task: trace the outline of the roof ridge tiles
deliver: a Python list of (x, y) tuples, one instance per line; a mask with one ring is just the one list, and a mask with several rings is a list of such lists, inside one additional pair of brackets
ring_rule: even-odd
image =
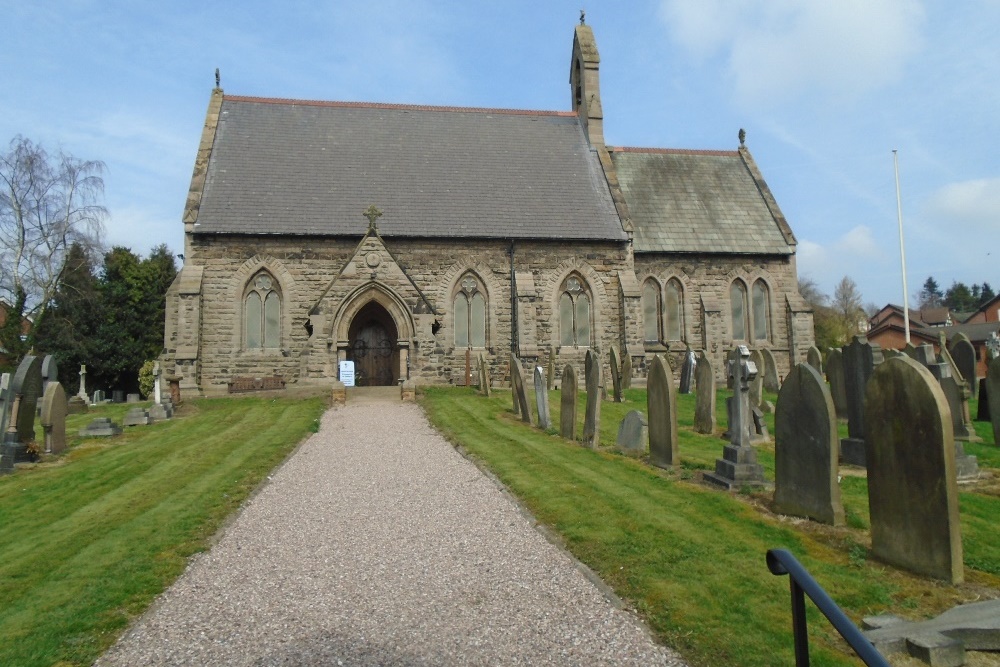
[(691, 155), (717, 156), (724, 157), (739, 157), (739, 151), (735, 150), (684, 149), (680, 148), (660, 148), (638, 147), (615, 146), (608, 149), (612, 152), (639, 153), (662, 154)]
[(537, 115), (567, 117), (575, 117), (577, 113), (570, 111), (535, 110), (473, 107), (443, 106), (366, 102), (334, 101), (308, 100), (288, 98), (275, 98), (233, 95), (224, 95), (224, 101), (273, 104), (311, 106), (345, 108), (365, 108), (394, 110), (489, 113), (513, 115)]

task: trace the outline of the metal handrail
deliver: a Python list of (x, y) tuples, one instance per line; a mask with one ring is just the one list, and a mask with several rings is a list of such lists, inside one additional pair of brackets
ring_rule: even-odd
[(806, 667), (810, 665), (804, 594), (808, 595), (811, 600), (868, 667), (890, 667), (889, 663), (839, 607), (818, 583), (790, 552), (784, 549), (770, 549), (765, 556), (768, 568), (773, 575), (789, 574), (790, 580), (792, 615), (796, 667)]

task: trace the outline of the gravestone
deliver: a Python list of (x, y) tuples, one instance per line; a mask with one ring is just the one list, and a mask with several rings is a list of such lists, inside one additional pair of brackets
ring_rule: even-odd
[(633, 365), (631, 356), (626, 352), (622, 358), (622, 386), (623, 390), (631, 389), (632, 385)]
[(511, 354), (510, 357), (510, 370), (512, 390), (515, 406), (515, 414), (519, 415), (522, 421), (528, 424), (532, 423), (531, 411), (528, 405), (526, 393), (523, 369), (518, 358)]
[(112, 400), (111, 398), (112, 403), (119, 404), (125, 402), (125, 392), (122, 390), (112, 390)]
[[(987, 368), (987, 374), (985, 386), (987, 396), (986, 398), (994, 436), (994, 444), (1000, 447), (1000, 356), (991, 360)], [(981, 395), (980, 401), (984, 400)]]
[(953, 435), (956, 441), (956, 462), (960, 480), (976, 476), (978, 472), (975, 457), (966, 457), (961, 442), (979, 442), (980, 439), (973, 429), (969, 416), (968, 401), (968, 390), (963, 379), (954, 376), (959, 371), (951, 361), (946, 349), (940, 360), (935, 356), (933, 346), (929, 344), (923, 344), (913, 350), (910, 356), (923, 365), (939, 383), (949, 406)]
[(122, 428), (106, 417), (100, 418), (96, 418), (85, 427), (79, 430), (79, 436), (84, 437), (110, 437), (122, 434)]
[(762, 348), (761, 352), (764, 362), (764, 367), (763, 371), (764, 379), (764, 390), (773, 393), (777, 393), (780, 389), (781, 384), (778, 375), (776, 361), (772, 351), (768, 348)]
[(648, 443), (648, 425), (641, 411), (634, 410), (627, 413), (620, 424), (616, 442), (617, 449), (621, 452), (631, 456), (641, 456), (645, 454)]
[(549, 402), (545, 372), (541, 366), (535, 366), (533, 379), (535, 394), (536, 407), (538, 418), (538, 427), (543, 430), (547, 430), (551, 425)]
[(34, 460), (35, 456), (29, 449), (29, 444), (35, 441), (34, 422), (41, 393), (42, 378), (41, 373), (41, 358), (28, 355), (23, 358), (10, 382), (8, 398), (5, 402), (5, 411), (8, 416), (5, 430), (0, 441), (0, 473), (11, 472), (16, 463)]
[[(738, 347), (732, 349), (728, 352), (726, 357), (725, 368), (729, 369), (732, 362), (740, 360), (740, 350)], [(727, 389), (731, 390), (734, 388), (733, 383), (733, 377), (729, 375), (727, 369), (726, 381), (727, 379)]]
[(3, 373), (0, 377), (0, 444), (2, 444), (4, 434), (6, 433), (10, 409), (11, 398), (10, 393), (10, 384), (11, 378), (10, 373)]
[(976, 420), (982, 422), (990, 422), (991, 420), (990, 416), (987, 383), (987, 378), (984, 377), (979, 379), (978, 404)]
[(139, 403), (141, 400), (141, 395), (138, 393), (128, 393), (126, 399), (126, 403)]
[(159, 361), (154, 361), (153, 372), (154, 385), (153, 388), (153, 400), (154, 404), (158, 404), (162, 402), (163, 396), (162, 396), (161, 373)]
[(830, 391), (819, 372), (808, 363), (796, 365), (785, 380), (778, 396), (775, 417), (775, 479), (774, 510), (779, 513), (809, 518), (819, 522), (837, 526), (845, 525), (845, 517), (838, 481), (838, 451), (837, 420)]
[(95, 390), (94, 394), (93, 392), (92, 404), (99, 405), (105, 402), (106, 398), (105, 392), (102, 390)]
[(673, 377), (669, 367), (661, 356), (654, 355), (647, 380), (647, 397), (648, 431), (650, 464), (663, 468), (679, 466), (680, 462), (678, 446), (677, 407), (676, 390), (674, 386)]
[(587, 447), (598, 448), (600, 439), (600, 425), (601, 397), (603, 387), (600, 357), (592, 350), (586, 351), (585, 364), (586, 406), (583, 433), (583, 442)]
[(85, 402), (89, 402), (89, 396), (86, 390), (86, 365), (81, 365), (79, 373), (80, 380), (79, 389), (77, 395), (79, 398)]
[(807, 363), (818, 372), (822, 377), (823, 371), (822, 355), (819, 349), (815, 346), (811, 346), (807, 351)]
[[(751, 383), (749, 397), (751, 408), (756, 408), (762, 413), (773, 413), (774, 409), (774, 405), (769, 401), (765, 400), (763, 395), (764, 385), (764, 376), (759, 371), (756, 377)], [(751, 351), (751, 359), (758, 369), (764, 368), (766, 364), (763, 352), (755, 349)]]
[(706, 354), (702, 351), (701, 356), (696, 367), (696, 404), (694, 418), (694, 430), (699, 433), (706, 434), (714, 433), (716, 426), (716, 393), (714, 371)]
[(614, 402), (618, 403), (622, 402), (622, 385), (620, 363), (617, 348), (612, 346), (609, 353), (610, 359), (610, 367)]
[(127, 427), (139, 425), (148, 425), (152, 423), (152, 420), (146, 410), (141, 407), (136, 407), (130, 409), (123, 418), (123, 427)]
[(897, 357), (902, 356), (906, 356), (902, 351), (894, 349), (883, 349), (883, 359), (886, 360)]
[(867, 386), (865, 400), (865, 434), (872, 547), (873, 555), (886, 562), (920, 574), (960, 584), (964, 579), (953, 437), (946, 400), (938, 383), (928, 370), (911, 359), (901, 357), (890, 360), (876, 368)]
[(45, 355), (42, 360), (41, 372), (42, 378), (42, 395), (50, 382), (58, 382), (58, 369), (56, 359), (51, 355)]
[(168, 400), (160, 403), (153, 403), (148, 410), (149, 417), (153, 422), (169, 420), (173, 415), (173, 405)]
[(978, 383), (976, 375), (977, 358), (975, 349), (968, 337), (964, 333), (959, 333), (954, 336), (949, 350), (952, 358), (962, 376), (968, 385), (971, 398), (976, 399), (978, 395)]
[(751, 442), (755, 444), (765, 442), (769, 442), (769, 436), (763, 412), (757, 407), (751, 405), (751, 416), (753, 426), (751, 432)]
[(708, 483), (729, 490), (745, 486), (758, 487), (766, 485), (763, 475), (763, 467), (757, 463), (756, 452), (750, 444), (751, 414), (748, 395), (750, 383), (758, 373), (758, 369), (750, 359), (750, 352), (746, 346), (739, 346), (737, 350), (738, 360), (728, 361), (727, 374), (734, 388), (734, 395), (729, 399), (730, 411), (729, 431), (731, 440), (724, 448), (723, 458), (716, 461), (716, 467), (714, 473), (706, 473), (702, 478)]
[(842, 440), (840, 457), (843, 462), (864, 467), (866, 451), (864, 440), (865, 427), (864, 416), (865, 387), (875, 368), (883, 360), (880, 347), (872, 344), (863, 336), (854, 336), (851, 343), (842, 348), (842, 357), (847, 400), (848, 426), (849, 437)]
[(490, 397), (491, 393), (491, 380), (489, 366), (483, 352), (480, 352), (479, 357), (479, 380), (480, 390), (486, 397)]
[(826, 374), (838, 419), (847, 419), (847, 408), (846, 385), (844, 374), (842, 351), (838, 348), (829, 348), (826, 361)]
[(556, 363), (556, 355), (554, 347), (549, 350), (548, 363), (546, 371), (546, 386), (547, 390), (552, 390), (554, 386)]
[(577, 405), (578, 383), (576, 371), (571, 364), (567, 364), (564, 368), (562, 375), (561, 388), (560, 432), (561, 436), (571, 440), (575, 440), (575, 432), (577, 417)]
[(40, 422), (43, 428), (45, 440), (45, 449), (46, 453), (59, 454), (66, 448), (66, 419), (68, 412), (68, 405), (65, 391), (59, 382), (52, 380), (46, 387), (42, 398)]
[(944, 661), (930, 661), (930, 665), (964, 665), (964, 650), (985, 651), (996, 651), (1000, 645), (1000, 600), (988, 600), (966, 604), (958, 605), (933, 618), (919, 621), (909, 621), (896, 615), (886, 614), (862, 618), (862, 628), (867, 639), (885, 656), (908, 653), (927, 662), (927, 648), (932, 648), (935, 658), (944, 658), (942, 648), (949, 655), (959, 654), (962, 660)]
[(682, 365), (678, 393), (683, 394), (691, 394), (697, 360), (694, 352), (689, 345), (685, 353)]

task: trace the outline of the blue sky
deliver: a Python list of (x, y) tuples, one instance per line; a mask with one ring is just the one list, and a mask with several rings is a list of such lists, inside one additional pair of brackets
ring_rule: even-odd
[(512, 1), (492, 3), (411, 0), (244, 2), (236, 3), (61, 0), (0, 2), (7, 29), (0, 45), (0, 143), (20, 134), (78, 157), (106, 162), (107, 241), (144, 254), (160, 242), (182, 252), (181, 216), (216, 66), (227, 94), (294, 98), (564, 110), (570, 105), (568, 77), (573, 28), (583, 5), (599, 45), (606, 141), (615, 146), (735, 149), (739, 127), (798, 238), (798, 268), (829, 294), (844, 274), (855, 279), (866, 302), (902, 301), (892, 150), (898, 148), (910, 295), (932, 274), (945, 289), (954, 281), (1000, 284), (1000, 163), (994, 134), (1000, 111), (1000, 0), (840, 0), (831, 3), (808, 0)]

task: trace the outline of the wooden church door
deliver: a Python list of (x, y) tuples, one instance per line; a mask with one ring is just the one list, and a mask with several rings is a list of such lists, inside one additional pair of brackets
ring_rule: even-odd
[(352, 346), (352, 356), (355, 363), (355, 371), (356, 383), (360, 386), (384, 386), (393, 384), (392, 360), (393, 344), (384, 326), (376, 321), (369, 321), (358, 332)]

